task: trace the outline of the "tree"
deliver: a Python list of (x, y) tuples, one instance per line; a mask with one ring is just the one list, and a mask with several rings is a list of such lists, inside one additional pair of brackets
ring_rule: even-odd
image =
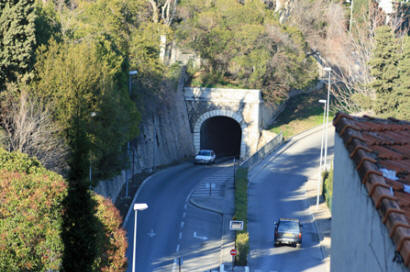
[(17, 91), (17, 97), (10, 93), (4, 94), (1, 107), (3, 109), (0, 115), (1, 124), (7, 133), (7, 146), (10, 151), (18, 151), (27, 154), (31, 157), (35, 157), (48, 169), (63, 174), (67, 174), (67, 162), (68, 148), (61, 134), (62, 132), (55, 122), (53, 122), (51, 112), (48, 106), (41, 102), (38, 98), (28, 94), (26, 91)]
[(28, 80), (30, 77), (29, 73), (32, 68), (34, 60), (34, 52), (36, 44), (35, 29), (35, 21), (36, 17), (34, 9), (34, 0), (23, 0), (13, 1), (7, 0), (0, 3), (0, 87), (0, 91), (4, 89), (7, 82), (15, 82), (17, 79)]
[(404, 36), (401, 45), (402, 45), (401, 52), (399, 59), (399, 63), (398, 67), (400, 78), (398, 85), (395, 90), (395, 94), (397, 95), (397, 107), (394, 109), (395, 117), (399, 119), (410, 120), (410, 36)]
[(396, 86), (398, 78), (399, 80), (398, 61), (398, 56), (399, 48), (392, 29), (388, 26), (383, 26), (376, 29), (375, 40), (376, 45), (370, 61), (371, 69), (371, 75), (375, 78), (371, 83), (371, 87), (375, 90), (377, 98), (376, 97), (375, 112), (381, 114), (387, 114), (397, 107), (397, 97), (392, 95)]
[(278, 102), (286, 98), (291, 88), (303, 88), (309, 85), (317, 77), (313, 59), (306, 55), (307, 45), (301, 32), (293, 27), (280, 25), (277, 19), (262, 1), (247, 1), (243, 4), (235, 0), (218, 0), (216, 1), (182, 1), (179, 5), (179, 15), (182, 21), (177, 27), (177, 37), (182, 45), (193, 49), (201, 56), (203, 68), (199, 84), (207, 86), (224, 85), (232, 85), (244, 88), (257, 88), (262, 90), (265, 100), (272, 103)]
[(41, 97), (54, 108), (53, 116), (65, 133), (66, 139), (72, 150), (71, 172), (80, 179), (88, 177), (89, 162), (93, 163), (94, 174), (98, 177), (106, 177), (112, 175), (124, 165), (122, 157), (122, 149), (127, 141), (133, 138), (138, 132), (137, 128), (140, 118), (135, 106), (129, 97), (127, 88), (126, 79), (122, 72), (123, 58), (110, 50), (110, 41), (105, 41), (95, 44), (90, 41), (84, 41), (80, 43), (73, 43), (59, 44), (51, 42), (47, 52), (44, 47), (35, 68), (39, 79), (33, 86), (32, 92)]

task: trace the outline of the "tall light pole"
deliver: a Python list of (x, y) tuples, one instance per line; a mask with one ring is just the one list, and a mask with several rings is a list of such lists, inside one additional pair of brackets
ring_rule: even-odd
[(320, 191), (321, 179), (322, 171), (323, 153), (324, 138), (325, 128), (325, 117), (327, 101), (322, 99), (317, 102), (322, 103), (324, 104), (323, 109), (323, 126), (321, 138), (321, 144), (320, 159), (319, 176), (317, 186), (317, 191), (316, 208), (318, 208), (319, 204)]
[(353, 10), (354, 0), (346, 0), (347, 3), (350, 3), (350, 12), (349, 27), (349, 32), (351, 32), (352, 23), (353, 19)]
[(328, 140), (328, 132), (329, 114), (330, 95), (330, 80), (331, 68), (329, 67), (325, 67), (324, 70), (328, 72), (328, 88), (327, 92), (326, 111), (326, 115), (325, 134), (325, 140), (324, 159), (324, 168), (327, 169), (327, 158)]
[(137, 222), (137, 215), (138, 215), (137, 211), (140, 210), (140, 211), (144, 210), (148, 208), (148, 205), (145, 203), (135, 203), (134, 205), (135, 217), (134, 224), (134, 228), (133, 247), (133, 257), (132, 268), (132, 272), (135, 272), (135, 262), (136, 246)]
[[(91, 154), (88, 156), (90, 156), (89, 159), (89, 177), (90, 183), (89, 188), (91, 191), (92, 187), (92, 171), (91, 158)], [(91, 112), (90, 115), (92, 118), (96, 116), (96, 112)]]
[[(129, 91), (129, 95), (131, 96), (132, 86), (132, 76), (139, 74), (137, 70), (132, 70), (128, 72), (129, 78), (129, 88), (128, 86)], [(125, 198), (129, 198), (128, 191), (129, 186), (128, 177), (128, 173), (127, 168), (125, 172), (126, 178), (126, 183), (125, 194)], [(129, 159), (129, 149), (130, 145), (128, 141), (127, 146), (127, 155)], [(133, 180), (133, 172), (134, 164), (132, 166), (132, 177), (131, 177)], [(133, 157), (133, 161), (134, 163), (134, 158)], [(134, 152), (133, 155), (134, 157)]]

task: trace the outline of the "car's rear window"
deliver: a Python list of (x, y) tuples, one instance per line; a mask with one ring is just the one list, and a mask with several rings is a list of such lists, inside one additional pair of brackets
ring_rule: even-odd
[(294, 221), (280, 221), (278, 229), (279, 232), (299, 232), (299, 226), (298, 222)]
[(199, 151), (199, 155), (206, 156), (210, 156), (211, 154), (211, 152), (209, 151)]

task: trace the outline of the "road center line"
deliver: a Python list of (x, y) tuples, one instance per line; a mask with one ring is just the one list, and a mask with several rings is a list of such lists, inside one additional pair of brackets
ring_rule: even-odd
[(185, 227), (184, 226), (184, 221), (182, 221), (181, 224), (181, 228)]
[(182, 216), (184, 219), (186, 216), (186, 212), (184, 212)]
[(180, 232), (179, 234), (179, 238), (181, 241), (182, 237), (182, 232)]
[(176, 251), (177, 252), (179, 252), (180, 248), (180, 244), (177, 244)]

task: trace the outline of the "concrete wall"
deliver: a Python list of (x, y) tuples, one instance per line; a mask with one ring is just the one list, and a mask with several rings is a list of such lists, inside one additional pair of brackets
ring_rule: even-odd
[[(155, 96), (146, 95), (142, 102), (144, 107), (139, 136), (130, 144), (129, 153), (130, 168), (122, 171), (120, 175), (110, 180), (100, 181), (98, 185), (95, 189), (96, 192), (110, 198), (115, 202), (126, 180), (131, 178), (133, 172), (135, 174), (145, 171), (149, 171), (154, 168), (161, 165), (166, 165), (181, 160), (192, 157), (194, 153), (192, 138), (186, 109), (184, 101), (183, 89), (185, 78), (185, 73), (183, 72), (178, 83), (177, 90), (173, 89), (166, 90), (166, 98), (162, 100)], [(134, 166), (132, 164), (134, 158)]]
[(331, 239), (332, 237), (331, 258), (331, 272), (360, 271), (378, 272), (393, 271), (408, 271), (403, 265), (392, 261), (394, 257), (395, 247), (389, 236), (387, 229), (382, 222), (364, 185), (362, 185), (354, 164), (350, 158), (344, 146), (342, 139), (336, 134), (335, 139), (334, 179), (333, 190)]

